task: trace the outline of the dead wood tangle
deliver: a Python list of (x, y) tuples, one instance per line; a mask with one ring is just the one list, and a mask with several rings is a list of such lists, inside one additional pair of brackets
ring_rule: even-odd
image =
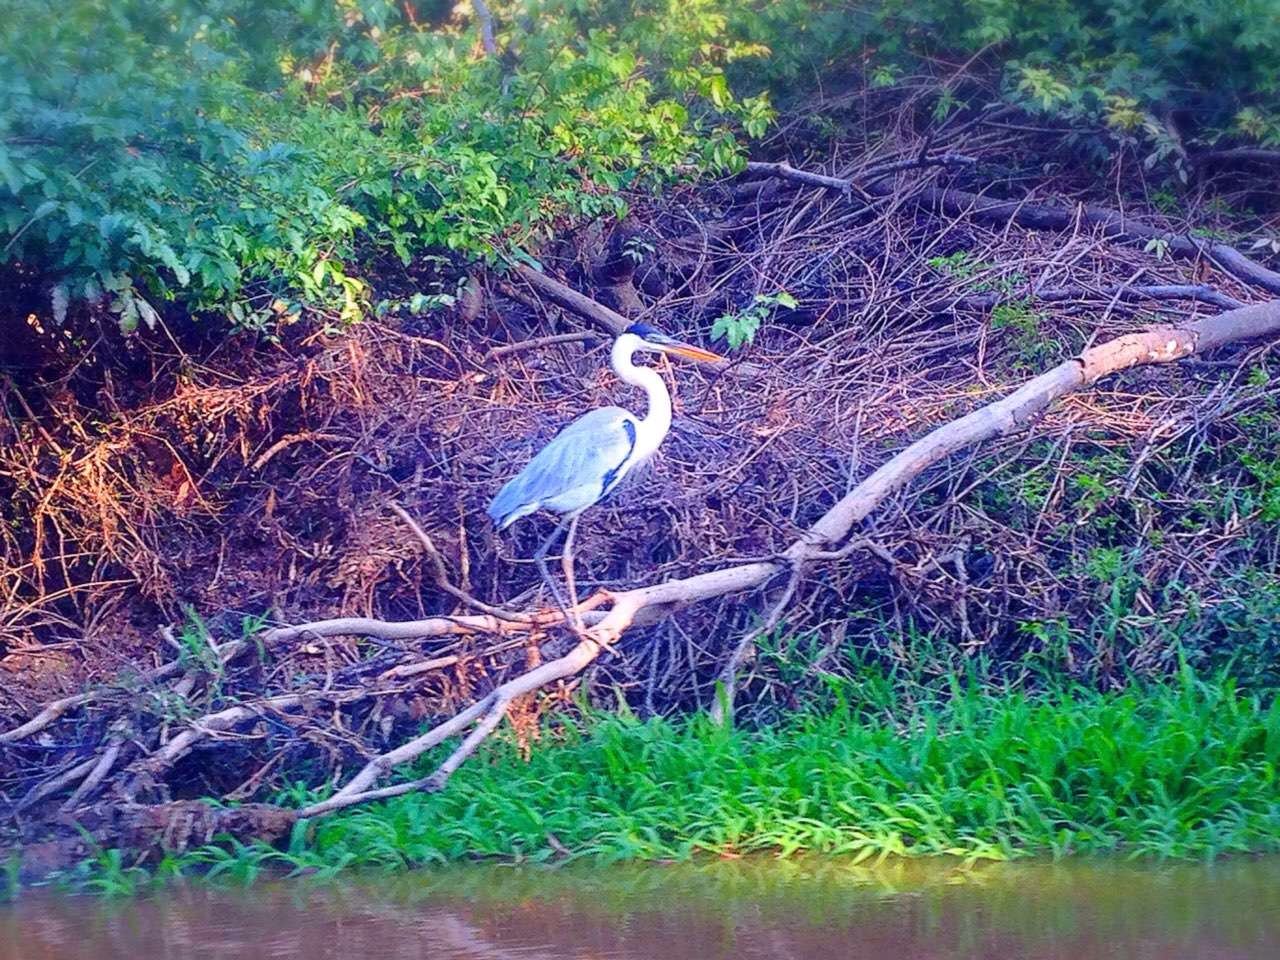
[[(1175, 624), (1200, 616), (1208, 647), (1231, 628), (1209, 623), (1279, 569), (1280, 469), (1275, 469), (1280, 273), (1227, 241), (1245, 220), (1276, 225), (1275, 176), (1226, 172), (1189, 187), (1180, 214), (1142, 203), (1145, 185), (1125, 178), (1112, 198), (1087, 177), (1034, 177), (1041, 145), (976, 125), (867, 139), (865, 128), (813, 158), (788, 142), (736, 178), (636, 200), (627, 222), (581, 226), (538, 253), (544, 268), (477, 274), (455, 309), (365, 322), (337, 333), (302, 323), (277, 344), (134, 342), (41, 390), (6, 379), (0, 477), (4, 499), (0, 786), (24, 840), (75, 845), (73, 822), (111, 843), (185, 845), (219, 833), (278, 838), (297, 820), (397, 793), (437, 789), (495, 729), (528, 744), (548, 714), (571, 706), (584, 681), (648, 714), (713, 705), (717, 679), (744, 710), (785, 712), (809, 677), (840, 670), (850, 644), (887, 659), (928, 655), (944, 671), (978, 654), (1015, 671), (1032, 655), (1101, 688), (1176, 666)], [(534, 523), (495, 538), (481, 510), (496, 488), (565, 422), (591, 405), (628, 403), (606, 370), (607, 337), (638, 316), (693, 340), (706, 339), (713, 320), (783, 290), (798, 303), (770, 311), (753, 343), (718, 370), (670, 369), (677, 424), (653, 468), (585, 520), (578, 536), (578, 584), (592, 589), (580, 637), (540, 602), (530, 554), (545, 531)], [(214, 811), (198, 797), (259, 801), (299, 774), (337, 789), (301, 812), (261, 802)], [(461, 743), (424, 777), (395, 780), (402, 766), (458, 735)], [(780, 631), (798, 640), (790, 673), (775, 641)], [(388, 289), (412, 289), (422, 276), (388, 273)]]

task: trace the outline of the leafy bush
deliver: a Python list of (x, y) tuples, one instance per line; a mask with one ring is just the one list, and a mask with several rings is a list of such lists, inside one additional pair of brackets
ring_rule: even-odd
[[(990, 98), (954, 70), (976, 53), (1000, 69), (1004, 99), (1033, 112), (1106, 126), (1112, 138), (1140, 138), (1150, 146), (1152, 162), (1179, 158), (1187, 139), (1215, 140), (1225, 136), (1280, 146), (1280, 113), (1274, 106), (1280, 90), (1280, 8), (1271, 0), (885, 0), (867, 5), (818, 0), (786, 0), (741, 4), (731, 20), (733, 29), (772, 48), (769, 79), (803, 93), (835, 74), (861, 71), (873, 85), (885, 85), (911, 73), (941, 71), (946, 78), (934, 106), (941, 116), (962, 105), (983, 107)], [(742, 73), (759, 74), (754, 64)]]
[(768, 116), (764, 101), (738, 102), (729, 94), (718, 61), (735, 51), (706, 42), (724, 23), (692, 3), (631, 20), (630, 33), (651, 38), (641, 46), (600, 21), (595, 29), (580, 29), (611, 5), (558, 2), (520, 4), (504, 22), (524, 25), (504, 42), (509, 55), (500, 61), (480, 55), (466, 22), (411, 23), (401, 7), (384, 1), (226, 0), (216, 3), (74, 0), (55, 18), (33, 0), (20, 0), (0, 27), (0, 184), (0, 214), (8, 234), (0, 262), (15, 278), (46, 292), (49, 312), (59, 323), (78, 304), (115, 310), (124, 329), (155, 322), (164, 302), (181, 298), (189, 310), (222, 310), (241, 326), (259, 323), (303, 300), (357, 316), (369, 267), (390, 253), (406, 263), (428, 250), (490, 260), (536, 242), (566, 218), (621, 214), (621, 189), (734, 164), (738, 152), (726, 119), (735, 116), (759, 131)]
[[(634, 0), (524, 0), (495, 4), (500, 57), (484, 56), (467, 5), (393, 3), (389, 0), (69, 0), (54, 17), (37, 0), (14, 0), (0, 26), (0, 277), (28, 297), (20, 306), (62, 323), (70, 311), (93, 317), (113, 310), (124, 329), (154, 322), (172, 300), (188, 312), (218, 311), (240, 326), (256, 326), (312, 303), (354, 319), (381, 258), (443, 257), (491, 262), (529, 250), (572, 219), (620, 214), (625, 190), (736, 166), (743, 134), (760, 135), (770, 116), (765, 94), (805, 91), (860, 73), (876, 84), (980, 52), (1003, 71), (1003, 96), (1029, 110), (1106, 124), (1111, 139), (1144, 139), (1152, 161), (1180, 160), (1188, 136), (1280, 143), (1280, 14), (1272, 0), (892, 0), (858, 5), (828, 0)], [(989, 88), (957, 78), (941, 82), (934, 113), (984, 105)]]

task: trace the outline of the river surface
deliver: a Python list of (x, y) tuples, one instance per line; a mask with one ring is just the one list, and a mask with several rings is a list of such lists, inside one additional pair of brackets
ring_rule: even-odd
[(969, 867), (925, 861), (858, 867), (836, 861), (755, 859), (694, 865), (543, 868), (463, 867), (327, 881), (273, 881), (238, 890), (185, 887), (144, 898), (115, 900), (35, 893), (0, 908), (0, 960), (330, 960), (818, 960), (865, 957), (880, 960), (1145, 960), (1277, 960), (1280, 956), (1280, 857), (1197, 866), (1137, 866), (1095, 862), (994, 864)]

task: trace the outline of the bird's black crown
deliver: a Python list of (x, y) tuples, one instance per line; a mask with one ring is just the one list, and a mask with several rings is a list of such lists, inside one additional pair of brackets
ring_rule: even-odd
[(653, 335), (658, 335), (661, 333), (657, 329), (645, 323), (636, 322), (630, 325), (624, 332), (632, 334), (640, 337), (646, 339)]

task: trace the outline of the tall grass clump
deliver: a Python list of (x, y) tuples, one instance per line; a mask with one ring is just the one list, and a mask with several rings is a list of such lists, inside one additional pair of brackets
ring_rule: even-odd
[(538, 749), (526, 763), (512, 746), (498, 743), (459, 774), (442, 795), (417, 794), (335, 816), (296, 830), (288, 859), (298, 866), (341, 864), (416, 865), (479, 857), (526, 859), (687, 859), (697, 855), (811, 851), (856, 857), (947, 854), (976, 859), (1091, 851), (1137, 856), (1211, 858), (1224, 853), (1273, 849), (1280, 845), (1280, 706), (1240, 694), (1227, 679), (1201, 680), (1186, 671), (1175, 682), (1106, 693), (1077, 689), (1034, 695), (955, 688), (948, 698), (908, 703), (890, 687), (882, 687), (880, 701), (841, 702), (833, 709), (802, 714), (761, 729), (725, 729), (698, 717), (678, 721), (609, 716), (558, 729), (555, 745)]

